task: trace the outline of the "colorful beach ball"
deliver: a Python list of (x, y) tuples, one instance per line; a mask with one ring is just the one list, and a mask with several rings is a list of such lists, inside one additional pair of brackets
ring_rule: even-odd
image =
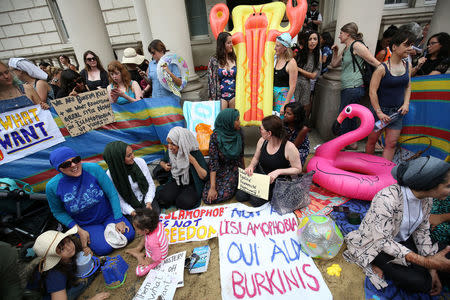
[(330, 259), (338, 254), (344, 240), (341, 232), (332, 219), (327, 216), (309, 216), (303, 218), (300, 223), (297, 233), (298, 233), (299, 239), (303, 252), (314, 258)]

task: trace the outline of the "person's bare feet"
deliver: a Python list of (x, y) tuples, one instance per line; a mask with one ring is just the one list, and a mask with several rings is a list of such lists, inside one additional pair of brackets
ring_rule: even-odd
[(382, 280), (383, 278), (383, 271), (378, 267), (374, 265), (372, 265), (372, 269), (376, 275), (377, 274)]
[(140, 250), (136, 248), (132, 248), (127, 250), (126, 249), (125, 253), (129, 254), (138, 259), (138, 258), (142, 256), (143, 252), (142, 254)]

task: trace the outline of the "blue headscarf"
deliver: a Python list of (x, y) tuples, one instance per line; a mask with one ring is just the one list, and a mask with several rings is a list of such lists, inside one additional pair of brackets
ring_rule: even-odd
[(68, 147), (64, 146), (51, 151), (50, 155), (49, 160), (51, 164), (55, 169), (59, 171), (59, 168), (60, 164), (73, 157), (79, 156), (74, 150)]

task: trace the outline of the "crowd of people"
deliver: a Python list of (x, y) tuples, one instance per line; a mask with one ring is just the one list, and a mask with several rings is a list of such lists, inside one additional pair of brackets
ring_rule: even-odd
[[(368, 89), (373, 117), (387, 123), (383, 157), (392, 160), (401, 129), (403, 116), (408, 113), (411, 90), (411, 77), (446, 73), (449, 66), (450, 36), (442, 31), (426, 40), (426, 34), (418, 36), (411, 28), (391, 26), (386, 30), (374, 56), (363, 42), (363, 37), (355, 23), (347, 23), (340, 29), (339, 40), (343, 47), (341, 52), (329, 33), (319, 34), (317, 30), (322, 18), (317, 9), (317, 2), (313, 1), (302, 31), (295, 46), (289, 33), (278, 35), (275, 45), (273, 96), (273, 110), (277, 113), (263, 118), (255, 153), (247, 168), (244, 162), (244, 138), (240, 125), (240, 113), (235, 107), (237, 65), (231, 34), (224, 32), (218, 35), (216, 52), (208, 64), (208, 99), (221, 101), (221, 111), (216, 118), (210, 141), (208, 163), (200, 150), (195, 136), (187, 128), (173, 127), (166, 137), (167, 152), (152, 176), (144, 160), (134, 156), (132, 146), (118, 140), (105, 145), (103, 156), (108, 168), (106, 173), (97, 163), (83, 163), (80, 155), (66, 146), (52, 151), (49, 158), (50, 164), (59, 173), (46, 184), (46, 194), (51, 211), (56, 219), (69, 230), (65, 233), (47, 231), (37, 239), (34, 247), (37, 255), (42, 258), (36, 278), (45, 295), (53, 297), (70, 298), (79, 295), (86, 286), (74, 286), (74, 255), (80, 251), (100, 256), (110, 254), (115, 249), (104, 233), (110, 224), (124, 237), (125, 243), (132, 241), (136, 233), (144, 236), (137, 247), (127, 251), (138, 260), (137, 276), (144, 276), (167, 256), (168, 243), (159, 219), (161, 209), (173, 207), (188, 210), (204, 204), (217, 204), (235, 197), (238, 201), (261, 207), (267, 201), (238, 190), (238, 168), (244, 168), (246, 174), (260, 173), (270, 176), (269, 202), (276, 179), (295, 176), (301, 173), (310, 150), (308, 121), (310, 117), (315, 81), (330, 68), (341, 66), (341, 110), (349, 104), (359, 103)], [(434, 228), (448, 222), (448, 213), (443, 217), (436, 213), (430, 213), (434, 198), (447, 198), (450, 192), (449, 164), (434, 158), (421, 158), (394, 168), (393, 175), (398, 182), (377, 194), (359, 230), (350, 233), (346, 238), (348, 249), (344, 254), (345, 258), (360, 265), (377, 288), (386, 287), (385, 276), (407, 291), (439, 293), (441, 285), (437, 271), (449, 269), (449, 260), (444, 257), (449, 251), (448, 240), (439, 247), (431, 243), (430, 221)], [(88, 91), (106, 89), (110, 102), (122, 105), (149, 97), (179, 96), (162, 86), (158, 79), (157, 64), (168, 51), (162, 40), (154, 40), (147, 47), (153, 58), (149, 62), (133, 48), (125, 49), (122, 60), (109, 62), (105, 70), (97, 53), (87, 50), (83, 56), (85, 67), (80, 73), (65, 54), (59, 57), (62, 68), (42, 64), (38, 67), (26, 59), (12, 57), (7, 65), (0, 61), (0, 111), (4, 112), (36, 104), (48, 109), (52, 99), (75, 95)], [(180, 70), (173, 64), (162, 66), (175, 85), (182, 86)], [(371, 132), (365, 151), (372, 154), (381, 132)], [(357, 128), (356, 120), (345, 119), (339, 133), (345, 134)], [(364, 63), (375, 67), (370, 83), (366, 82), (361, 67)], [(108, 293), (99, 293), (95, 299), (105, 299)], [(441, 241), (442, 235), (435, 232), (433, 240)], [(379, 224), (376, 234), (372, 230), (374, 224)], [(400, 115), (390, 122), (393, 113)], [(348, 149), (356, 149), (358, 145), (352, 144)], [(160, 182), (155, 187), (154, 178)]]

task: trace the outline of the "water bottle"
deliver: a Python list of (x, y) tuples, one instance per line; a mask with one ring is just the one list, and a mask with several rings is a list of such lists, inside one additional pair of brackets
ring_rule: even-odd
[(395, 121), (400, 115), (400, 114), (401, 113), (397, 112), (395, 113), (394, 113), (389, 116), (390, 120), (390, 121), (385, 123), (380, 120), (379, 120), (375, 123), (374, 130), (376, 132), (380, 131), (381, 130), (385, 127), (391, 122)]

